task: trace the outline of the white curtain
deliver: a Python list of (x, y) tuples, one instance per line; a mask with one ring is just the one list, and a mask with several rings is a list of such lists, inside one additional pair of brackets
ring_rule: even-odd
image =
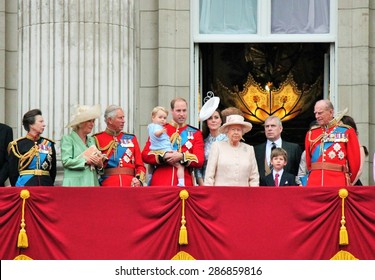
[(272, 34), (318, 34), (329, 33), (329, 0), (272, 0)]
[[(329, 0), (272, 0), (271, 17), (272, 22), (271, 32), (274, 34), (320, 34), (329, 33), (329, 6), (330, 8)], [(253, 34), (257, 33), (257, 0), (200, 0), (200, 34)]]
[(200, 33), (205, 34), (253, 34), (257, 32), (257, 0), (200, 0)]

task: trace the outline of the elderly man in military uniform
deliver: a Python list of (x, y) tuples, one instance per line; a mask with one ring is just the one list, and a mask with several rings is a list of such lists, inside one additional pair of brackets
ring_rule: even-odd
[(305, 141), (306, 157), (306, 164), (309, 172), (307, 186), (350, 186), (356, 177), (360, 167), (360, 145), (355, 130), (349, 126), (338, 123), (338, 120), (334, 118), (334, 109), (332, 103), (328, 100), (320, 100), (315, 103), (314, 112), (318, 125), (311, 128), (306, 135)]
[(97, 147), (107, 159), (104, 161), (104, 172), (99, 181), (102, 187), (103, 186), (136, 187), (144, 185), (145, 175), (146, 169), (143, 162), (139, 145), (135, 135), (123, 132), (125, 121), (123, 109), (120, 106), (112, 105), (106, 108), (104, 118), (107, 125), (105, 131), (98, 133), (93, 136)]

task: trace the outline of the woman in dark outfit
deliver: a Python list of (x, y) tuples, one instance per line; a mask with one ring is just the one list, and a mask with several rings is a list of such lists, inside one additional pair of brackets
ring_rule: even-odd
[(12, 186), (53, 186), (56, 175), (56, 158), (55, 143), (49, 139), (41, 136), (46, 126), (42, 116), (42, 112), (38, 109), (34, 109), (27, 112), (23, 117), (23, 128), (27, 131), (27, 135), (11, 142), (9, 149), (9, 179)]

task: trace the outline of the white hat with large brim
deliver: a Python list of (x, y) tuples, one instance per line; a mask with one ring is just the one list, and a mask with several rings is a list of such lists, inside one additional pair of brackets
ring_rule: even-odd
[(72, 117), (72, 118), (71, 122), (65, 127), (72, 127), (79, 124), (87, 121), (90, 120), (99, 118), (101, 114), (101, 109), (100, 105), (96, 105), (92, 106), (82, 105), (83, 106), (78, 106), (75, 113)]
[(218, 106), (220, 102), (220, 98), (215, 96), (213, 96), (203, 105), (200, 111), (199, 117), (200, 121), (204, 121), (211, 117), (212, 115), (218, 107)]
[(225, 124), (222, 125), (219, 130), (222, 133), (227, 133), (228, 131), (229, 126), (234, 125), (241, 125), (243, 130), (243, 134), (247, 133), (248, 132), (252, 129), (252, 124), (249, 122), (244, 121), (244, 117), (240, 115), (229, 115), (226, 117), (226, 121)]

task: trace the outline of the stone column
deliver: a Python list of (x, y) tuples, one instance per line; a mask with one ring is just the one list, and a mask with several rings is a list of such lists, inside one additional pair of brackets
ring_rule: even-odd
[[(371, 55), (371, 36), (372, 27), (370, 3), (359, 3), (356, 1), (343, 2), (345, 1), (338, 1), (338, 45), (337, 49), (338, 53), (338, 92), (339, 102), (337, 110), (341, 110), (348, 106), (349, 110), (349, 115), (353, 117), (356, 123), (358, 130), (360, 143), (370, 149), (371, 155), (374, 149), (370, 140), (373, 134), (370, 133), (372, 129), (371, 113), (374, 107), (373, 98), (371, 94), (372, 76), (373, 76), (371, 66), (373, 63)], [(366, 158), (365, 165), (361, 176), (361, 180), (364, 185), (372, 184), (372, 164), (368, 164), (373, 160), (371, 156)]]
[[(125, 109), (128, 132), (133, 130), (133, 116), (134, 68), (135, 55), (134, 50), (134, 0), (35, 0), (31, 1), (19, 0), (19, 28), (18, 32), (19, 56), (19, 82), (18, 86), (19, 96), (19, 120), (26, 111), (35, 108), (41, 108), (47, 125), (44, 135), (53, 139), (57, 142), (57, 148), (62, 135), (69, 132), (65, 127), (77, 104), (86, 105), (101, 104), (102, 112), (108, 105), (115, 104), (121, 106)], [(103, 117), (97, 123), (94, 133), (104, 129)], [(20, 136), (25, 134), (20, 124), (19, 128)]]
[(17, 126), (16, 117), (16, 113), (17, 103), (16, 105), (17, 97), (17, 46), (17, 2), (8, 0), (0, 0), (0, 122), (5, 123), (14, 128)]

